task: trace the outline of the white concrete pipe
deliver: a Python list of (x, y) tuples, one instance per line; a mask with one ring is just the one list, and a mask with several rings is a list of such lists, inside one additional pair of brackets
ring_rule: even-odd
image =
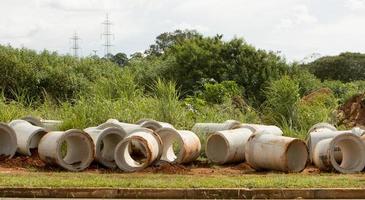
[(241, 124), (242, 129), (243, 128), (247, 128), (251, 129), (254, 133), (256, 132), (260, 132), (264, 131), (270, 134), (276, 135), (280, 136), (283, 135), (283, 131), (278, 127), (273, 125), (269, 125), (253, 124)]
[[(195, 160), (199, 157), (201, 148), (201, 144), (199, 139), (197, 135), (191, 131), (183, 130), (176, 130), (172, 128), (159, 128), (156, 132), (160, 137), (162, 141), (163, 147), (163, 152), (160, 160), (164, 160), (168, 162), (175, 163), (186, 163), (191, 162)], [(175, 153), (174, 148), (174, 143), (178, 143), (179, 150), (177, 154)]]
[[(348, 132), (336, 136), (332, 138), (325, 139), (318, 142), (314, 148), (313, 155), (313, 162), (319, 169), (327, 171), (334, 169), (339, 172), (344, 173), (354, 173), (359, 172), (363, 170), (365, 166), (365, 146), (360, 137)], [(336, 161), (336, 154), (341, 151), (341, 161)]]
[(40, 141), (38, 148), (38, 152), (41, 159), (46, 162), (50, 164), (55, 164), (60, 166), (67, 170), (74, 171), (79, 171), (83, 170), (89, 166), (94, 159), (94, 144), (92, 138), (86, 133), (80, 130), (75, 129), (71, 129), (64, 132), (60, 131), (56, 131), (47, 133)]
[(8, 125), (4, 123), (0, 122), (0, 157), (12, 158), (15, 154), (17, 149), (17, 139), (16, 134), (12, 128)]
[(127, 123), (121, 122), (116, 119), (109, 119), (104, 123), (99, 126), (100, 127), (117, 127), (122, 129), (128, 134), (136, 130), (138, 130), (142, 128), (141, 125)]
[(199, 134), (206, 134), (208, 135), (217, 131), (228, 130), (237, 129), (235, 128), (240, 128), (241, 124), (240, 122), (233, 120), (228, 120), (223, 123), (197, 123), (193, 126), (192, 131), (193, 132)]
[(249, 137), (254, 133), (250, 128), (238, 128), (240, 129), (226, 130), (222, 131), (218, 131), (212, 134), (208, 137), (205, 150), (206, 150), (206, 155), (208, 159), (214, 163), (219, 164), (231, 163), (236, 162), (243, 162), (245, 159), (245, 146)]
[(48, 131), (58, 131), (63, 122), (64, 121), (56, 120), (48, 120), (34, 117), (30, 116), (29, 116), (21, 118), (21, 119), (27, 121), (33, 125), (45, 128)]
[(258, 169), (269, 169), (288, 172), (300, 172), (305, 168), (308, 157), (308, 151), (306, 145), (303, 141), (299, 139), (269, 134), (264, 134), (259, 132), (254, 134), (249, 138), (245, 148), (245, 156), (247, 161), (253, 168)]
[(165, 122), (156, 121), (152, 119), (142, 119), (135, 123), (137, 124), (141, 126), (141, 127), (148, 128), (154, 131), (155, 131), (161, 128), (170, 128), (175, 129), (174, 126), (169, 123)]
[(127, 133), (122, 129), (114, 127), (106, 127), (108, 128), (100, 127), (91, 127), (84, 129), (84, 131), (89, 134), (92, 139), (94, 143), (95, 151), (95, 160), (105, 166), (109, 168), (116, 168), (116, 164), (114, 160), (114, 153), (116, 145), (124, 138), (126, 137)]
[[(162, 153), (162, 149), (161, 140), (159, 136), (155, 134), (152, 130), (145, 128), (133, 131), (124, 139), (117, 145), (114, 154), (114, 158), (116, 163), (119, 168), (125, 171), (130, 172), (142, 170), (160, 158)], [(144, 154), (142, 155), (135, 155), (136, 148), (131, 147), (135, 144), (139, 144), (138, 149), (142, 148), (142, 151), (137, 151), (137, 154)]]
[(15, 131), (17, 139), (17, 152), (23, 155), (27, 155), (30, 156), (31, 154), (31, 149), (35, 149), (38, 148), (38, 144), (41, 139), (47, 132), (43, 127), (41, 127), (33, 125), (27, 121), (23, 120), (14, 120), (9, 123), (9, 126)]
[[(102, 124), (98, 127), (115, 127), (123, 129), (127, 134), (128, 135), (129, 135), (133, 132), (140, 130), (143, 132), (144, 130), (148, 128), (141, 127), (141, 125), (132, 124), (128, 123), (121, 122), (116, 119), (109, 119), (108, 121), (103, 124)], [(132, 141), (131, 149), (132, 147), (134, 150), (138, 150), (137, 149), (143, 153), (144, 154), (146, 154), (145, 150), (146, 149), (142, 147), (140, 143)], [(161, 139), (159, 139), (160, 145), (160, 149), (159, 153), (160, 153), (158, 158), (159, 160), (162, 154), (162, 143)], [(152, 133), (156, 135), (155, 131), (151, 131), (154, 132)], [(152, 129), (147, 129), (150, 130)]]
[[(356, 135), (360, 136), (365, 132), (359, 128), (354, 128), (351, 130), (339, 131), (333, 126), (329, 124), (325, 123), (320, 123), (311, 127), (308, 133), (306, 141), (309, 150), (309, 154), (310, 162), (314, 163), (313, 162), (313, 153), (314, 149), (318, 142), (319, 142), (324, 139), (333, 138), (338, 135), (351, 132), (352, 133)], [(341, 158), (340, 159), (341, 154), (339, 153), (337, 157), (338, 162)]]

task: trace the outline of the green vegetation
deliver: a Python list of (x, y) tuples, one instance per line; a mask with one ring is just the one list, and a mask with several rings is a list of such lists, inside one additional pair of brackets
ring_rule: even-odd
[(82, 187), (133, 188), (239, 188), (329, 188), (365, 188), (365, 176), (361, 174), (352, 175), (334, 174), (321, 174), (313, 176), (302, 174), (283, 174), (271, 173), (263, 175), (211, 175), (205, 176), (201, 175), (178, 175), (156, 174), (141, 174), (137, 173), (127, 174), (107, 174), (85, 173), (77, 173), (55, 172), (51, 173), (38, 172), (34, 173), (26, 173), (10, 174), (0, 173), (0, 186), (5, 187)]
[[(365, 91), (365, 81), (361, 81), (364, 67), (361, 54), (346, 53), (334, 58), (326, 57), (305, 65), (294, 63), (290, 64), (274, 52), (257, 49), (238, 37), (227, 41), (222, 39), (222, 35), (207, 37), (190, 30), (177, 31), (159, 35), (156, 40), (144, 53), (135, 53), (128, 58), (123, 52), (110, 56), (110, 59), (94, 57), (76, 58), (46, 51), (38, 53), (27, 49), (16, 49), (9, 46), (0, 46), (0, 121), (8, 122), (13, 119), (29, 115), (39, 116), (48, 119), (59, 119), (64, 121), (62, 129), (77, 128), (81, 129), (99, 124), (110, 118), (132, 123), (142, 118), (150, 118), (171, 123), (180, 129), (190, 129), (197, 122), (222, 122), (228, 119), (234, 119), (248, 123), (265, 123), (280, 126), (287, 135), (304, 138), (309, 127), (316, 123), (326, 121), (335, 123), (334, 110), (353, 95)], [(321, 88), (329, 88), (330, 92), (316, 95), (308, 99), (303, 97)], [(356, 73), (343, 66), (343, 62), (356, 68)], [(331, 76), (323, 76), (324, 70), (330, 72)]]

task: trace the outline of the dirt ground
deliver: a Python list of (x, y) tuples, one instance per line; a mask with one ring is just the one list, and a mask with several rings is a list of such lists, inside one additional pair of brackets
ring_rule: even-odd
[[(220, 166), (216, 166), (206, 161), (199, 160), (192, 163), (185, 165), (171, 164), (163, 161), (159, 161), (155, 163), (151, 166), (137, 173), (151, 173), (174, 174), (201, 175), (228, 175), (251, 174), (264, 174), (269, 172), (267, 171), (263, 171), (257, 172), (246, 163), (233, 164)], [(34, 172), (59, 172), (66, 171), (61, 168), (57, 166), (52, 166), (45, 163), (38, 157), (37, 151), (33, 151), (31, 156), (15, 155), (12, 159), (4, 158), (0, 158), (0, 173), (11, 173)], [(94, 162), (84, 171), (91, 173), (124, 173), (118, 169), (109, 169), (95, 162)], [(301, 173), (308, 174), (314, 174), (319, 173), (319, 170), (313, 167), (308, 167)]]
[(365, 93), (363, 94), (359, 94), (354, 96), (347, 101), (339, 108), (338, 112), (339, 125), (343, 124), (347, 126), (348, 127), (361, 126), (359, 127), (365, 128)]

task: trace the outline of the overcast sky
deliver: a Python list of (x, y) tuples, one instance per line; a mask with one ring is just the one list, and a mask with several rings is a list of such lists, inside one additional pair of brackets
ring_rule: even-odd
[(261, 49), (280, 51), (289, 61), (300, 60), (313, 53), (318, 53), (322, 55), (333, 55), (344, 51), (365, 52), (365, 0), (178, 0), (61, 0), (0, 0), (0, 44), (9, 44), (16, 47), (25, 47), (38, 50), (46, 49), (64, 54), (69, 53), (71, 45), (70, 38), (75, 30), (81, 38), (80, 45), (82, 47), (81, 54), (85, 56), (92, 54), (92, 50), (98, 50), (99, 56), (104, 53), (101, 36), (103, 28), (101, 23), (108, 12), (113, 23), (112, 31), (115, 35), (113, 53), (122, 52), (129, 54), (147, 49), (149, 45), (153, 43), (156, 36), (160, 33), (177, 29), (195, 29), (206, 35), (223, 34), (226, 40), (236, 37), (242, 37), (249, 43)]

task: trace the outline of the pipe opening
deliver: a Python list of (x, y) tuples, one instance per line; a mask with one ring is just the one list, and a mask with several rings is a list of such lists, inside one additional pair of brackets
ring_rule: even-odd
[(35, 149), (37, 149), (40, 141), (41, 139), (47, 132), (43, 131), (39, 131), (39, 132), (34, 134), (31, 138), (29, 144), (29, 148), (30, 150)]
[(352, 138), (343, 138), (342, 140), (338, 140), (334, 146), (331, 150), (334, 156), (334, 163), (333, 163), (335, 168), (337, 167), (350, 170), (353, 169), (357, 168), (362, 161), (364, 159), (358, 155), (363, 150), (361, 146), (356, 141), (352, 140)]
[(164, 143), (164, 150), (166, 153), (164, 154), (162, 159), (165, 160), (170, 161), (168, 162), (173, 162), (177, 159), (177, 155), (181, 154), (182, 148), (181, 150), (182, 145), (182, 141), (178, 139), (176, 137), (172, 139), (167, 141), (167, 143)]
[(149, 156), (147, 154), (147, 150), (145, 144), (139, 141), (132, 138), (129, 141), (123, 142), (119, 145), (122, 145), (116, 148), (120, 151), (116, 151), (116, 155), (122, 155), (120, 156), (121, 160), (118, 159), (121, 165), (125, 167), (127, 171), (134, 171), (129, 169), (137, 168), (142, 168), (148, 163), (147, 161)]
[(9, 133), (0, 129), (0, 158), (4, 156), (9, 156), (13, 154), (12, 149), (14, 149), (14, 147), (12, 147), (12, 139)]
[(146, 149), (142, 142), (136, 141), (130, 141), (132, 142), (128, 143), (128, 148), (126, 149), (129, 149), (127, 154), (124, 154), (127, 156), (126, 159), (131, 161), (139, 166), (141, 166), (145, 163), (146, 163), (147, 158), (146, 151)]
[(97, 149), (98, 148), (97, 152), (99, 152), (102, 158), (106, 160), (107, 161), (113, 162), (114, 160), (114, 152), (116, 147), (119, 142), (123, 139), (119, 134), (112, 133), (107, 135), (101, 140), (99, 147), (98, 145)]
[(74, 167), (81, 166), (81, 164), (85, 163), (89, 161), (89, 156), (87, 156), (93, 153), (88, 151), (90, 151), (90, 146), (88, 142), (83, 138), (79, 136), (69, 136), (64, 139), (61, 143), (61, 156), (63, 160), (66, 164), (74, 166)]
[(299, 172), (303, 170), (304, 169), (307, 162), (308, 156), (308, 151), (306, 145), (302, 141), (298, 140), (293, 140), (295, 141), (291, 142), (288, 148), (286, 153), (288, 165), (288, 170), (292, 172)]
[(225, 162), (228, 152), (229, 146), (225, 138), (218, 134), (213, 134), (215, 135), (211, 135), (208, 139), (206, 147), (206, 153), (208, 158), (212, 161), (217, 163), (221, 163)]

